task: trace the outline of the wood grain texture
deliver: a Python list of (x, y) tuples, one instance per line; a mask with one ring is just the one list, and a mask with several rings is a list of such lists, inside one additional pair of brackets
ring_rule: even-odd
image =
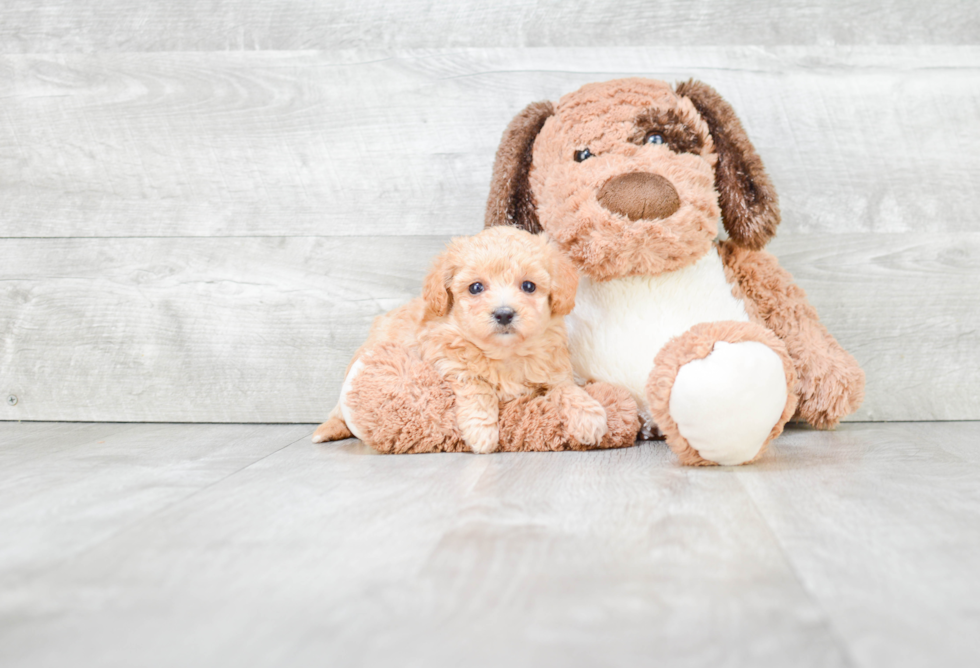
[[(59, 656), (85, 657), (90, 664), (194, 665), (207, 655), (210, 665), (280, 665), (579, 666), (677, 663), (713, 664), (733, 654), (754, 665), (778, 665), (793, 656), (794, 665), (845, 665), (826, 616), (812, 603), (738, 480), (727, 471), (679, 470), (664, 444), (582, 456), (374, 456), (354, 441), (324, 446), (298, 442), (101, 543), (67, 563), (0, 590), (0, 611), (17, 622), (0, 640), (0, 658), (23, 665), (58, 663)], [(108, 467), (122, 471), (142, 457), (136, 449)], [(86, 597), (99, 602), (84, 612)]]
[[(432, 256), (442, 248), (445, 237), (316, 238), (165, 239), (10, 239), (0, 241), (0, 336), (1, 400), (12, 393), (20, 398), (16, 406), (0, 405), (0, 419), (244, 422), (319, 422), (335, 401), (349, 357), (366, 336), (372, 318), (418, 295)], [(980, 419), (980, 250), (978, 234), (867, 234), (778, 237), (770, 248), (807, 291), (827, 327), (861, 364), (868, 374), (867, 399), (851, 420)]]
[[(71, 440), (77, 425), (61, 425), (60, 440), (36, 430), (39, 459), (0, 466), (0, 531), (8, 548), (0, 552), (0, 664), (27, 668), (61, 665), (220, 666), (486, 666), (707, 665), (888, 667), (975, 665), (980, 659), (974, 605), (980, 590), (975, 564), (980, 527), (980, 423), (848, 424), (830, 433), (790, 427), (760, 463), (749, 467), (698, 469), (679, 467), (664, 443), (600, 452), (379, 456), (354, 440), (315, 446), (306, 441), (314, 426), (132, 425), (103, 444)], [(4, 433), (35, 430), (31, 425), (12, 425)]]
[(0, 450), (0, 526), (6, 539), (0, 543), (0, 590), (12, 587), (28, 578), (64, 564), (158, 512), (193, 495), (297, 440), (308, 441), (309, 429), (303, 426), (235, 425), (78, 425), (61, 423), (56, 430), (47, 430), (19, 443), (4, 442)]
[(849, 420), (947, 420), (980, 419), (980, 333), (980, 234), (878, 234), (778, 237), (768, 247), (804, 289), (831, 333), (854, 355), (867, 374), (866, 402)]
[(411, 235), (467, 233), (480, 226), (496, 145), (507, 122), (530, 101), (557, 98), (587, 82), (632, 75), (678, 80), (696, 76), (716, 87), (737, 109), (774, 179), (784, 211), (783, 233), (900, 232), (959, 232), (975, 230), (980, 198), (980, 128), (980, 47), (678, 47), (638, 48), (443, 49), (439, 50), (222, 53), (162, 53), (0, 56), (0, 184), (0, 237)]
[[(61, 446), (66, 448), (74, 447), (79, 443), (87, 443), (100, 440), (135, 427), (126, 423), (76, 423), (70, 424), (51, 422), (18, 422), (6, 421), (0, 423), (0, 467), (7, 468), (14, 464), (41, 457), (50, 457)], [(64, 437), (70, 432), (71, 438)]]
[(476, 0), (366, 0), (358, 1), (274, 0), (258, 3), (224, 0), (203, 3), (190, 0), (89, 0), (67, 3), (63, 0), (7, 0), (0, 11), (0, 52), (30, 52), (280, 50), (368, 47), (507, 47), (726, 44), (977, 44), (980, 22), (971, 0), (939, 0), (927, 4), (897, 0), (881, 0), (874, 4), (837, 0), (815, 3), (798, 0), (776, 3), (759, 0), (686, 1), (682, 0), (510, 0), (493, 4)]
[(330, 410), (349, 357), (364, 338), (374, 317), (420, 294), (421, 281), (433, 255), (444, 246), (445, 238), (292, 238), (227, 239), (6, 240), (0, 243), (12, 261), (0, 267), (0, 312), (10, 315), (0, 321), (5, 389), (0, 394), (18, 396), (17, 406), (0, 405), (6, 419), (73, 419), (84, 420), (240, 422), (314, 422)]
[(980, 662), (976, 601), (980, 598), (980, 577), (974, 567), (980, 545), (980, 422), (870, 425), (848, 425), (837, 432), (820, 435), (793, 429), (776, 441), (763, 466), (740, 468), (736, 474), (793, 564), (803, 586), (833, 622), (834, 633), (847, 645), (855, 666), (971, 666)]

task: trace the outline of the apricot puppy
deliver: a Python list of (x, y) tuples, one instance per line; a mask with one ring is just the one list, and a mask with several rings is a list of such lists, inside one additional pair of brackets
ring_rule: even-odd
[(493, 227), (473, 237), (455, 238), (436, 259), (424, 285), (423, 296), (376, 319), (366, 343), (358, 350), (348, 370), (339, 403), (313, 436), (314, 443), (360, 435), (343, 400), (361, 365), (360, 359), (379, 343), (394, 342), (411, 347), (446, 380), (456, 396), (456, 421), (466, 445), (475, 453), (491, 453), (499, 447), (499, 403), (530, 395), (550, 393), (557, 398), (569, 434), (583, 445), (596, 445), (608, 431), (605, 408), (574, 382), (563, 317), (572, 311), (579, 276), (573, 264), (547, 238), (509, 227)]

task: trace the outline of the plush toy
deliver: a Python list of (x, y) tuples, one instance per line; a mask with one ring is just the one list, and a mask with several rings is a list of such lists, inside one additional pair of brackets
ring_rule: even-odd
[[(352, 416), (362, 440), (380, 453), (397, 454), (443, 452), (470, 452), (457, 425), (455, 394), (446, 382), (428, 363), (424, 362), (414, 347), (386, 342), (363, 352), (357, 372), (348, 372), (341, 401), (345, 404), (345, 415)], [(499, 409), (499, 452), (516, 451), (552, 451), (620, 448), (634, 445), (639, 426), (636, 403), (625, 389), (601, 382), (588, 384), (584, 390), (602, 405), (606, 412), (608, 431), (598, 444), (587, 446), (580, 443), (567, 431), (555, 393), (523, 397), (503, 403)], [(350, 432), (339, 434), (322, 433), (331, 423), (322, 424), (314, 443), (352, 436)]]
[[(818, 428), (829, 428), (858, 407), (863, 397), (864, 373), (828, 332), (803, 292), (764, 248), (780, 221), (776, 194), (759, 158), (731, 107), (710, 87), (694, 80), (672, 86), (660, 81), (633, 78), (587, 85), (554, 103), (529, 104), (508, 126), (497, 152), (485, 225), (512, 225), (552, 237), (582, 273), (574, 312), (566, 318), (574, 369), (583, 381), (612, 383), (627, 388), (638, 405), (646, 433), (661, 432), (682, 463), (691, 465), (740, 464), (756, 460), (794, 414)], [(729, 238), (718, 241), (719, 221)]]

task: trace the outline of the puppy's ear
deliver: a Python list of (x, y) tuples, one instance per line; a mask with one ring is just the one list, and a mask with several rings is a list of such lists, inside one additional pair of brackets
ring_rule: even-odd
[(710, 86), (693, 79), (676, 85), (676, 93), (690, 100), (706, 123), (711, 133), (718, 158), (715, 177), (724, 226), (732, 240), (742, 246), (757, 250), (763, 248), (775, 233), (780, 217), (777, 195), (760, 159), (731, 106)]
[(578, 270), (571, 260), (560, 250), (554, 242), (550, 242), (548, 246), (550, 253), (550, 273), (552, 284), (550, 298), (552, 315), (560, 316), (569, 315), (575, 306), (575, 297), (579, 280)]
[(496, 154), (485, 217), (485, 226), (512, 225), (535, 234), (540, 233), (542, 229), (538, 219), (529, 181), (533, 144), (548, 117), (554, 115), (554, 107), (550, 101), (531, 103), (514, 118), (505, 130)]
[(435, 258), (433, 265), (425, 279), (423, 289), (423, 296), (426, 306), (426, 318), (442, 317), (448, 314), (452, 306), (453, 299), (450, 287), (455, 271), (455, 267), (451, 257), (451, 252), (447, 250)]

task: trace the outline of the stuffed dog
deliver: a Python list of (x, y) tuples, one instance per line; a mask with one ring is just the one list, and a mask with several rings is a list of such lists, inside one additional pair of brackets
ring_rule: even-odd
[[(572, 310), (579, 275), (572, 262), (548, 239), (511, 227), (493, 227), (475, 236), (455, 238), (435, 261), (424, 283), (423, 296), (376, 319), (366, 343), (354, 354), (337, 407), (312, 436), (315, 443), (355, 436), (383, 452), (469, 451), (486, 454), (501, 449), (553, 449), (607, 447), (632, 444), (638, 427), (635, 404), (623, 390), (595, 386), (587, 390), (575, 384), (568, 349), (564, 317)], [(607, 407), (612, 409), (612, 430), (607, 422)]]
[[(567, 319), (574, 370), (581, 381), (614, 383), (630, 390), (648, 434), (659, 430), (682, 463), (693, 465), (734, 465), (755, 461), (795, 413), (817, 428), (829, 428), (857, 408), (863, 397), (864, 373), (827, 331), (802, 291), (764, 248), (780, 221), (777, 196), (759, 158), (731, 107), (710, 87), (694, 80), (672, 86), (662, 81), (634, 78), (587, 85), (554, 103), (529, 104), (507, 127), (497, 153), (486, 213), (486, 226), (509, 225), (550, 236), (582, 272), (575, 308)], [(718, 241), (719, 222), (729, 237)]]

